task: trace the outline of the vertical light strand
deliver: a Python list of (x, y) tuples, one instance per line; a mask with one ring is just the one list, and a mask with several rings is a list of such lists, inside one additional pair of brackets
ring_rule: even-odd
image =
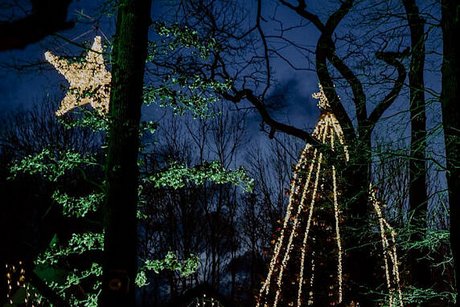
[[(300, 276), (298, 292), (297, 299), (297, 306), (300, 307), (302, 302), (302, 293), (304, 269), (305, 258), (309, 231), (310, 230), (312, 215), (313, 215), (315, 198), (316, 194), (316, 190), (317, 182), (319, 178), (320, 169), (318, 163), (318, 169), (316, 175), (315, 184), (316, 184), (314, 192), (312, 196), (312, 200), (309, 209), (306, 228), (303, 239), (301, 248), (300, 271), (299, 277)], [(321, 134), (318, 136), (324, 144), (325, 139), (328, 134), (328, 124), (325, 120), (326, 125), (324, 127)], [(304, 187), (304, 193), (302, 198), (303, 200), (308, 190), (308, 187)], [(322, 154), (320, 154), (320, 162), (322, 157)]]
[[(332, 170), (333, 192), (333, 198), (335, 226), (336, 240), (338, 252), (337, 259), (337, 271), (338, 293), (338, 303), (341, 303), (343, 298), (343, 277), (342, 254), (342, 244), (341, 242), (339, 212), (337, 185), (336, 169), (334, 165), (332, 165)], [(334, 133), (330, 133), (330, 140), (331, 148), (334, 152)], [(329, 120), (331, 121), (331, 125), (335, 132), (333, 117), (329, 115)]]
[(389, 228), (392, 240), (392, 247), (390, 255), (391, 260), (392, 258), (393, 268), (393, 274), (395, 281), (396, 290), (398, 293), (398, 298), (400, 307), (403, 307), (403, 303), (402, 292), (400, 286), (399, 266), (397, 254), (396, 243), (396, 232), (386, 220), (384, 219), (385, 225)]
[[(298, 222), (298, 219), (295, 219), (293, 227), (293, 231), (291, 232), (285, 254), (282, 261), (282, 264), (278, 273), (277, 288), (273, 307), (277, 306), (278, 301), (281, 290), (281, 285), (284, 272), (284, 268), (285, 268), (290, 257), (290, 253), (292, 249), (292, 243)], [(322, 153), (320, 153), (318, 160), (315, 181), (313, 189), (312, 198), (310, 205), (312, 207), (314, 206), (316, 194), (318, 186), (319, 178), (319, 172), (321, 168), (322, 158)], [(311, 219), (311, 214), (314, 209), (311, 209), (307, 224), (307, 228), (306, 233), (308, 233)], [(306, 192), (303, 192), (302, 199), (298, 211), (301, 211), (303, 202), (304, 204)], [(303, 190), (306, 191), (307, 189)]]
[[(289, 222), (295, 203), (295, 196), (302, 185), (301, 177), (297, 183), (298, 173), (304, 166), (306, 162), (307, 156), (308, 151), (312, 148), (310, 144), (307, 144), (304, 150), (301, 155), (301, 157), (296, 167), (293, 175), (294, 179), (291, 188), (288, 207), (283, 226), (278, 240), (276, 245), (274, 254), (270, 263), (269, 272), (263, 287), (260, 292), (260, 298), (262, 298), (264, 290), (267, 295), (270, 288), (271, 278), (278, 260), (279, 254), (281, 250), (282, 243), (284, 242), (284, 234)], [(310, 165), (306, 181), (302, 187), (309, 187), (314, 166), (316, 162), (317, 152), (314, 148), (313, 160)], [(324, 127), (320, 126), (317, 126), (314, 132), (321, 134), (324, 130)], [(294, 216), (295, 225), (297, 224), (298, 216), (301, 208), (298, 208), (297, 212)], [(271, 307), (265, 302), (263, 307)], [(259, 306), (260, 302), (259, 300), (256, 306)]]
[(349, 160), (349, 153), (348, 146), (346, 145), (343, 131), (340, 125), (340, 124), (335, 116), (330, 116), (330, 119), (332, 123), (332, 126), (337, 137), (339, 141), (339, 142), (343, 148), (343, 149), (345, 156), (345, 161), (348, 162)]
[(310, 288), (309, 295), (307, 303), (309, 305), (313, 305), (314, 303), (314, 295), (313, 290), (315, 274), (315, 260), (314, 262), (315, 253), (316, 252), (312, 251), (311, 266), (311, 271), (310, 282), (309, 284)]
[(14, 266), (10, 265), (11, 264), (6, 264), (6, 272), (7, 288), (8, 288), (6, 296), (7, 300), (11, 305), (13, 304), (12, 295), (12, 286), (14, 270)]
[[(291, 233), (289, 237), (288, 244), (278, 272), (277, 287), (274, 301), (273, 306), (268, 307), (275, 307), (277, 306), (282, 287), (281, 286), (285, 267), (286, 267), (290, 257), (290, 253), (292, 249), (292, 244), (293, 240), (299, 220), (298, 217), (302, 210), (304, 205), (308, 190), (308, 185), (303, 186), (303, 191), (300, 203), (297, 212), (296, 217), (293, 224)], [(314, 204), (316, 194), (319, 180), (319, 174), (321, 166), (322, 158), (322, 153), (320, 153), (317, 164), (317, 170), (315, 174), (315, 182), (313, 188), (313, 196), (310, 206), (311, 208)], [(322, 133), (325, 134), (327, 126), (322, 129)], [(307, 233), (309, 228), (309, 224), (307, 221)], [(316, 154), (318, 150), (315, 147), (314, 152)]]
[[(289, 221), (291, 217), (291, 213), (293, 209), (293, 199), (296, 192), (297, 185), (296, 184), (298, 177), (298, 173), (306, 159), (306, 152), (309, 148), (307, 145), (302, 153), (299, 161), (295, 168), (293, 176), (293, 182), (291, 186), (289, 197), (289, 201), (286, 214), (281, 232), (276, 244), (274, 254), (270, 262), (269, 271), (266, 279), (260, 291), (259, 298), (262, 298), (264, 291), (267, 295), (270, 287), (271, 278), (276, 265), (284, 238), (284, 233), (287, 227)], [(310, 167), (309, 176), (310, 176), (312, 171), (312, 167)], [(258, 307), (260, 305), (260, 301), (258, 301), (256, 306)]]
[[(386, 220), (383, 215), (379, 201), (377, 199), (375, 192), (371, 187), (370, 199), (377, 216), (379, 224), (383, 254), (386, 281), (389, 294), (389, 306), (391, 307), (395, 304), (396, 300), (394, 293), (396, 290), (398, 297), (398, 302), (400, 307), (403, 307), (402, 293), (400, 287), (399, 266), (396, 247), (396, 233), (389, 223)], [(391, 246), (386, 234), (387, 228), (391, 236)], [(390, 268), (390, 260), (391, 262), (391, 271)]]
[[(314, 199), (315, 195), (313, 195), (309, 210), (306, 228), (303, 241), (302, 243), (301, 252), (301, 261), (300, 276), (298, 294), (297, 302), (297, 306), (301, 306), (302, 287), (303, 283), (303, 274), (304, 266), (306, 251), (308, 236), (311, 224), (311, 221), (314, 209)], [(317, 187), (318, 177), (319, 179), (319, 174), (317, 174), (317, 176), (315, 180), (315, 188)], [(320, 155), (320, 159), (318, 164), (318, 168), (322, 157), (320, 153)]]
[(388, 260), (388, 242), (385, 234), (385, 230), (382, 213), (377, 201), (374, 191), (370, 189), (371, 193), (371, 202), (376, 213), (378, 220), (381, 239), (382, 248), (383, 252), (383, 258), (384, 262), (385, 274), (387, 289), (389, 293), (389, 307), (392, 307), (393, 299), (391, 285), (391, 281), (389, 265)]

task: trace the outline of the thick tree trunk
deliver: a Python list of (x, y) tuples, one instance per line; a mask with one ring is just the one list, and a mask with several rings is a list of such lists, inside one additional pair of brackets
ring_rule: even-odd
[(105, 212), (105, 251), (103, 267), (103, 284), (100, 305), (108, 307), (119, 306), (135, 306), (135, 280), (137, 269), (137, 229), (136, 214), (138, 187), (138, 169), (137, 165), (139, 145), (139, 126), (143, 93), (143, 81), (147, 47), (147, 35), (150, 18), (150, 12), (151, 0), (121, 0), (118, 5), (117, 27), (113, 52), (112, 84), (110, 106), (110, 117), (111, 125), (109, 135), (107, 161), (106, 167), (107, 185)]
[(447, 170), (447, 179), (449, 195), (450, 223), (450, 239), (454, 263), (456, 281), (457, 285), (456, 306), (460, 306), (460, 296), (459, 292), (460, 274), (460, 180), (460, 84), (460, 64), (458, 57), (460, 50), (458, 43), (458, 33), (460, 33), (460, 0), (442, 0), (442, 20), (441, 22), (443, 34), (443, 53), (442, 76), (442, 89), (441, 100), (446, 150)]
[[(426, 165), (425, 160), (426, 138), (425, 88), (424, 83), (425, 43), (424, 20), (420, 17), (419, 10), (414, 0), (403, 0), (411, 36), (411, 58), (409, 76), (410, 98), (411, 134), (410, 154), (409, 169), (409, 212), (411, 219), (410, 223), (414, 230), (410, 238), (411, 242), (423, 240), (427, 224), (427, 214), (428, 202), (426, 180)], [(429, 265), (429, 261), (423, 259), (426, 255), (426, 251), (421, 249), (415, 249), (410, 251), (408, 256), (412, 279), (412, 285), (421, 288), (430, 288), (432, 283)]]
[[(350, 159), (342, 173), (344, 183), (345, 215), (345, 225), (346, 229), (344, 239), (345, 256), (344, 261), (344, 272), (347, 276), (345, 282), (347, 286), (344, 290), (344, 301), (347, 305), (358, 302), (362, 306), (373, 306), (373, 298), (368, 291), (375, 289), (377, 279), (375, 277), (377, 259), (371, 245), (367, 244), (372, 240), (368, 237), (371, 233), (368, 226), (370, 214), (370, 207), (368, 203), (368, 195), (370, 179), (371, 144), (369, 127), (366, 127), (367, 121), (361, 118), (357, 135), (334, 89), (334, 85), (327, 66), (327, 60), (334, 52), (334, 44), (328, 35), (322, 35), (318, 42), (316, 53), (316, 67), (319, 79), (333, 111), (342, 126), (350, 152)], [(365, 104), (365, 95), (357, 95), (355, 104)], [(352, 80), (353, 76), (346, 75), (351, 84), (359, 83), (359, 80)]]
[(344, 198), (346, 202), (346, 209), (345, 213), (346, 219), (345, 223), (348, 235), (345, 238), (344, 245), (346, 252), (344, 260), (344, 272), (348, 274), (347, 286), (349, 287), (348, 292), (345, 292), (344, 299), (347, 304), (355, 303), (359, 302), (360, 306), (374, 306), (374, 302), (375, 297), (370, 294), (371, 291), (376, 289), (382, 277), (375, 274), (379, 274), (376, 255), (372, 245), (368, 242), (374, 242), (376, 238), (371, 237), (373, 232), (371, 231), (372, 223), (369, 219), (371, 215), (371, 207), (368, 201), (369, 197), (371, 144), (370, 137), (364, 137), (364, 139), (351, 143), (350, 152), (350, 162), (346, 167), (343, 174), (343, 179), (345, 186), (345, 191)]

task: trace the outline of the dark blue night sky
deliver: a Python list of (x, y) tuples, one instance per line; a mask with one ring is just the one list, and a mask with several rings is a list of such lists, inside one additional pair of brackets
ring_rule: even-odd
[[(107, 7), (102, 7), (96, 2), (87, 0), (73, 1), (69, 10), (68, 19), (76, 22), (75, 27), (71, 29), (46, 38), (38, 43), (29, 45), (23, 50), (13, 50), (0, 53), (0, 108), (3, 117), (8, 112), (26, 110), (33, 104), (40, 103), (47, 94), (58, 99), (63, 97), (67, 83), (44, 59), (44, 52), (51, 49), (55, 54), (80, 55), (82, 52), (80, 48), (65, 40), (69, 40), (78, 44), (91, 42), (95, 35), (102, 35), (110, 40), (115, 28), (114, 15), (102, 13), (109, 11)], [(284, 49), (284, 54), (292, 64), (303, 69), (295, 70), (283, 60), (276, 58), (271, 61), (274, 80), (266, 101), (275, 103), (276, 109), (271, 110), (274, 117), (280, 121), (289, 123), (297, 127), (309, 130), (314, 126), (319, 114), (315, 101), (310, 95), (318, 90), (317, 77), (313, 67), (305, 62), (305, 56), (292, 49)], [(397, 101), (387, 112), (384, 120), (379, 123), (375, 133), (378, 138), (386, 138), (400, 146), (408, 143), (408, 126), (401, 126), (401, 123), (407, 122), (407, 106), (404, 98), (401, 102)], [(429, 108), (427, 125), (429, 129), (435, 130), (440, 124), (439, 107), (436, 96), (428, 94)], [(428, 146), (430, 154), (443, 163), (442, 133), (429, 138)], [(313, 29), (302, 32), (293, 32), (287, 36), (298, 41), (305, 40), (313, 45), (318, 37), (318, 32)], [(153, 20), (158, 16), (168, 15), (168, 1), (154, 1), (152, 12)], [(426, 76), (427, 85), (432, 93), (440, 93), (440, 76), (429, 72)], [(296, 22), (297, 16), (288, 10), (278, 10), (278, 19), (287, 21), (282, 27), (288, 27)], [(251, 133), (259, 130), (260, 119), (258, 114), (254, 113), (248, 118)], [(281, 28), (279, 24), (273, 24), (264, 28), (267, 35), (275, 34)], [(434, 67), (440, 64), (440, 57), (433, 52), (428, 65)], [(436, 39), (429, 38), (427, 42), (429, 49), (436, 51)], [(275, 2), (267, 2), (265, 8), (267, 12), (272, 12)], [(310, 9), (321, 11), (319, 7), (320, 3), (312, 2)], [(244, 3), (249, 12), (255, 9), (254, 3)], [(431, 37), (439, 36), (438, 29), (432, 28)], [(352, 115), (354, 111), (346, 101), (344, 105)], [(349, 99), (349, 96), (341, 95), (342, 99)], [(264, 138), (264, 135), (256, 133), (257, 137)], [(435, 15), (440, 13), (435, 10)]]

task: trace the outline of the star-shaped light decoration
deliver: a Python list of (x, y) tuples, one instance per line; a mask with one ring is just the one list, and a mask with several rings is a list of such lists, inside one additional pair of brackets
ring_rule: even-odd
[(92, 47), (88, 52), (83, 62), (77, 62), (71, 63), (66, 60), (54, 55), (49, 50), (45, 54), (46, 60), (52, 64), (66, 79), (70, 84), (68, 91), (56, 113), (57, 116), (61, 116), (76, 107), (90, 104), (100, 115), (105, 116), (108, 111), (109, 105), (111, 76), (110, 72), (106, 70), (102, 53), (101, 37), (96, 35)]

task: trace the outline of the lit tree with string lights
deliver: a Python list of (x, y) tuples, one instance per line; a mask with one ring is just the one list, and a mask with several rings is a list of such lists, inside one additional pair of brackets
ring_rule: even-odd
[[(275, 246), (268, 273), (260, 291), (259, 300), (256, 306), (298, 306), (314, 305), (322, 306), (335, 305), (342, 302), (344, 278), (342, 267), (343, 252), (342, 248), (341, 231), (343, 218), (341, 212), (339, 187), (336, 167), (331, 163), (320, 149), (307, 144), (301, 154), (300, 159), (295, 168), (290, 191), (290, 198), (285, 218)], [(322, 112), (312, 135), (330, 148), (342, 161), (348, 161), (349, 157), (348, 151), (344, 141), (343, 132), (336, 118), (329, 110), (327, 100), (321, 87), (319, 93), (313, 95), (319, 99), (319, 106)]]
[[(266, 278), (260, 290), (257, 307), (295, 306), (335, 306), (343, 302), (347, 287), (347, 275), (344, 271), (344, 262), (345, 254), (342, 241), (344, 226), (344, 207), (341, 197), (340, 178), (337, 168), (337, 162), (341, 161), (345, 164), (349, 159), (349, 153), (340, 124), (330, 109), (327, 99), (320, 84), (320, 91), (312, 96), (320, 100), (318, 104), (321, 114), (312, 136), (316, 138), (335, 155), (334, 161), (318, 148), (307, 143), (294, 170), (291, 184), (290, 197), (285, 218), (276, 242)], [(382, 248), (381, 252), (387, 291), (382, 300), (390, 306), (403, 306), (396, 249), (396, 233), (383, 216), (381, 203), (373, 192), (369, 197), (375, 213)]]

